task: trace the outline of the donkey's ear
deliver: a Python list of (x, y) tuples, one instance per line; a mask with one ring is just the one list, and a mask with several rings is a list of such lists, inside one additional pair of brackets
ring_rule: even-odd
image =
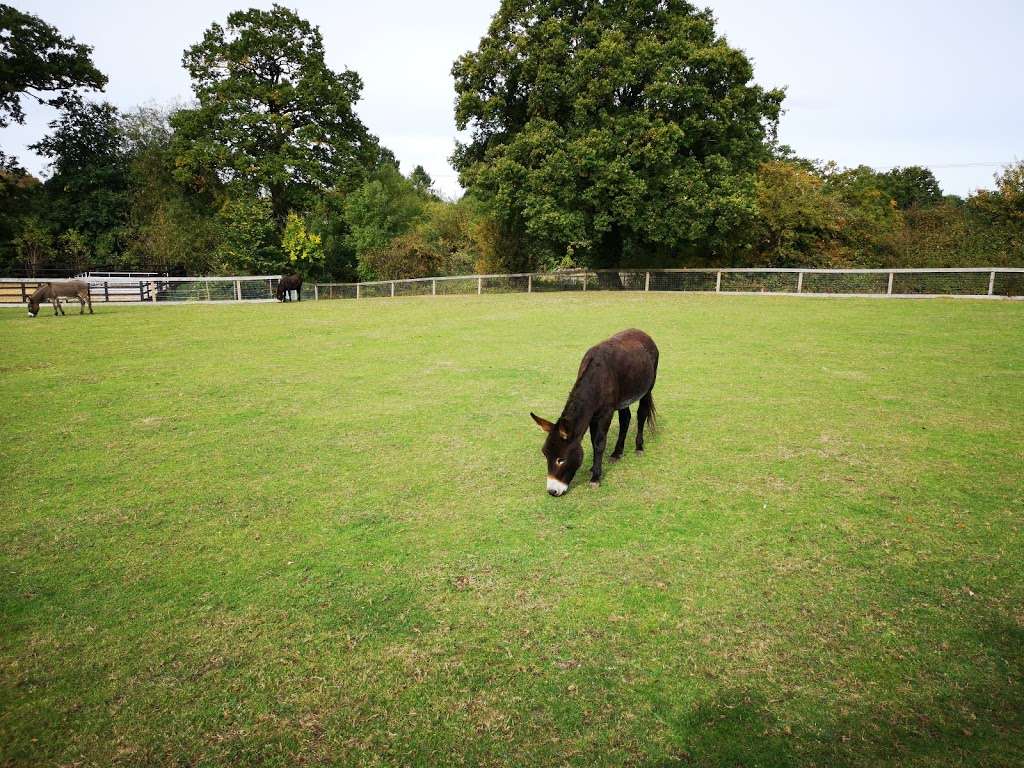
[(569, 440), (573, 434), (569, 422), (564, 419), (559, 419), (557, 426), (559, 434), (563, 440)]
[(530, 414), (533, 419), (544, 432), (550, 432), (554, 428), (554, 424), (542, 418), (531, 412)]

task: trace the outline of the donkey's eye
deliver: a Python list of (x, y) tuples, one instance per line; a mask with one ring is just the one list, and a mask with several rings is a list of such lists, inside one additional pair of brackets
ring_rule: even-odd
[(557, 458), (555, 461), (556, 466), (562, 467), (561, 466), (565, 464), (565, 459), (563, 458)]

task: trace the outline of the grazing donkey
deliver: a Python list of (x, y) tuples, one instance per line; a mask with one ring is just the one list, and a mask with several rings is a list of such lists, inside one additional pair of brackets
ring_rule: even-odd
[(559, 419), (554, 424), (531, 413), (531, 417), (547, 434), (542, 451), (548, 462), (547, 489), (552, 496), (563, 496), (583, 461), (582, 439), (589, 427), (593, 449), (593, 463), (590, 485), (598, 488), (602, 474), (602, 460), (612, 416), (617, 410), (619, 418), (619, 432), (611, 460), (621, 458), (630, 421), (629, 405), (638, 400), (636, 450), (639, 455), (644, 449), (644, 426), (649, 423), (654, 427), (655, 413), (652, 390), (656, 380), (659, 352), (653, 340), (645, 332), (629, 328), (589, 349), (584, 356), (574, 385)]
[(294, 290), (297, 296), (297, 300), (301, 301), (301, 289), (303, 281), (302, 277), (296, 274), (281, 276), (275, 292), (276, 298), (280, 301), (291, 301), (290, 292)]
[(67, 281), (49, 282), (41, 284), (30, 297), (28, 303), (28, 317), (34, 317), (38, 314), (41, 301), (50, 301), (54, 309), (54, 315), (66, 314), (60, 304), (60, 298), (77, 298), (80, 303), (80, 314), (84, 314), (85, 306), (88, 305), (89, 313), (93, 315), (89, 285), (85, 280), (68, 280)]

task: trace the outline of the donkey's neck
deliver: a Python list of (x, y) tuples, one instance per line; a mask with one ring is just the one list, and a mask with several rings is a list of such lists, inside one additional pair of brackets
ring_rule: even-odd
[(588, 427), (597, 407), (597, 401), (594, 390), (594, 382), (585, 373), (576, 383), (570, 393), (562, 413), (561, 418), (573, 426), (573, 435), (581, 437)]

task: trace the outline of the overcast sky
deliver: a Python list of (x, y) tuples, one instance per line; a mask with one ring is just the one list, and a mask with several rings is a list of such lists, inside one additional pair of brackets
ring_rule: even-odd
[[(992, 185), (992, 175), (1003, 164), (1024, 158), (1024, 94), (1021, 87), (1021, 53), (1024, 36), (1024, 0), (859, 0), (773, 0), (711, 0), (722, 34), (754, 59), (756, 79), (765, 86), (788, 86), (780, 137), (801, 155), (878, 168), (916, 164), (932, 166), (945, 191), (961, 194)], [(455, 138), (451, 65), (459, 54), (476, 46), (498, 4), (497, 0), (397, 0), (377, 3), (349, 0), (295, 0), (286, 3), (322, 29), (329, 67), (355, 69), (366, 83), (357, 111), (368, 128), (396, 153), (405, 172), (422, 163), (443, 192), (458, 195), (457, 176), (447, 163)], [(105, 97), (126, 111), (142, 104), (180, 102), (191, 98), (190, 82), (181, 66), (182, 50), (199, 40), (211, 21), (223, 22), (230, 11), (253, 5), (269, 8), (270, 3), (220, 0), (127, 3), (122, 0), (15, 0), (17, 5), (94, 48), (94, 62), (110, 78)], [(0, 145), (35, 173), (43, 173), (43, 164), (25, 148), (44, 134), (53, 111), (28, 105), (26, 125), (0, 129)]]

